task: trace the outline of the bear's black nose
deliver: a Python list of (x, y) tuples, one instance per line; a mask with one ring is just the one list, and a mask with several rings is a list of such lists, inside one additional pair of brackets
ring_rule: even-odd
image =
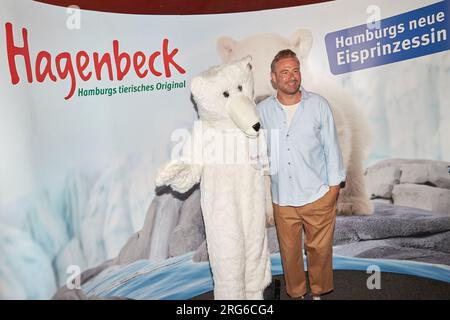
[(257, 123), (251, 127), (257, 132), (258, 132), (260, 128), (260, 123), (259, 122)]

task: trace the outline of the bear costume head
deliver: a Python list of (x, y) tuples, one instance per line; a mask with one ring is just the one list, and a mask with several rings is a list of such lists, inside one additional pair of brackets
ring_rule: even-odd
[(241, 130), (249, 137), (257, 137), (260, 127), (259, 118), (254, 101), (254, 83), (250, 55), (239, 60), (226, 63), (219, 66), (213, 67), (197, 76), (192, 79), (191, 86), (191, 92), (196, 103), (200, 119), (213, 128), (220, 130), (233, 129), (237, 128)]

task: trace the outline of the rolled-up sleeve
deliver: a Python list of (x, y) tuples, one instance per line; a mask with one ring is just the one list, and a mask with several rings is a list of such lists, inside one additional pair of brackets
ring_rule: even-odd
[(327, 100), (323, 100), (321, 103), (322, 117), (321, 136), (325, 159), (328, 180), (328, 184), (331, 186), (339, 185), (343, 181), (345, 181), (346, 175), (341, 152), (337, 133), (332, 112)]

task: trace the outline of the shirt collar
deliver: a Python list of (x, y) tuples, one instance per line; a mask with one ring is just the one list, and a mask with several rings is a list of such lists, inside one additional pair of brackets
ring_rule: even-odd
[[(310, 93), (301, 86), (300, 87), (300, 91), (302, 95), (301, 101), (300, 102), (300, 106), (302, 105), (303, 101), (308, 99), (310, 97)], [(282, 109), (281, 103), (280, 103), (277, 98), (277, 94), (276, 92), (272, 95), (272, 99), (275, 101), (278, 108)]]

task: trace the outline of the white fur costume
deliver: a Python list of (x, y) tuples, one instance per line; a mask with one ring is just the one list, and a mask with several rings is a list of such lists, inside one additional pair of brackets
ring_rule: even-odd
[(157, 175), (156, 186), (170, 185), (173, 190), (183, 193), (187, 191), (200, 181), (201, 197), (201, 205), (205, 226), (210, 265), (213, 274), (215, 299), (262, 299), (264, 290), (271, 281), (270, 259), (265, 226), (266, 214), (265, 202), (264, 177), (256, 164), (250, 160), (258, 140), (259, 120), (253, 100), (253, 77), (250, 64), (250, 57), (241, 60), (212, 68), (193, 79), (191, 85), (192, 94), (197, 104), (200, 120), (195, 124), (191, 135), (186, 141), (181, 159), (173, 160), (161, 168)]

